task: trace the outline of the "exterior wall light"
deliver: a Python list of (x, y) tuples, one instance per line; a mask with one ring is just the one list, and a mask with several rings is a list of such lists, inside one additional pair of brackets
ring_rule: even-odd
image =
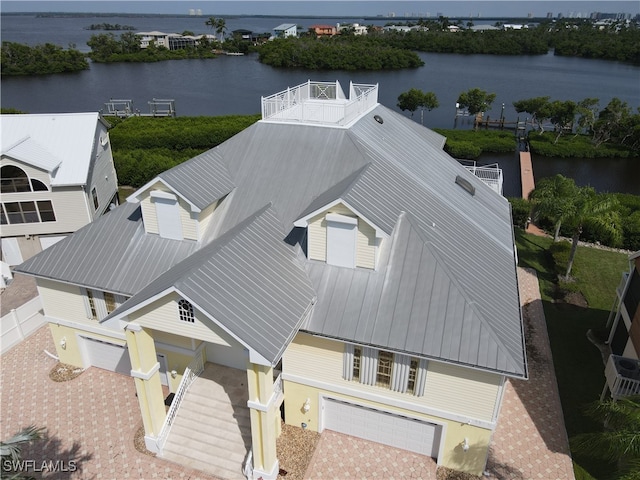
[(310, 398), (307, 398), (304, 404), (303, 405), (302, 409), (304, 412), (305, 413), (309, 412), (310, 408)]
[(66, 350), (66, 337), (63, 337), (60, 341), (60, 345), (63, 350)]
[(174, 378), (174, 380), (177, 376), (177, 372), (176, 370), (172, 370), (170, 373), (172, 378)]
[(461, 443), (461, 447), (464, 453), (468, 451), (470, 447), (469, 442), (467, 437), (465, 437), (463, 442)]

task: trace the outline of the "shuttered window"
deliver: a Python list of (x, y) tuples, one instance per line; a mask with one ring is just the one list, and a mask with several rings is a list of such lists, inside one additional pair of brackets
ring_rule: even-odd
[(381, 351), (368, 347), (355, 346), (351, 344), (345, 344), (343, 374), (344, 379), (391, 390), (402, 393), (406, 393), (417, 396), (424, 395), (427, 367), (427, 360), (385, 351)]

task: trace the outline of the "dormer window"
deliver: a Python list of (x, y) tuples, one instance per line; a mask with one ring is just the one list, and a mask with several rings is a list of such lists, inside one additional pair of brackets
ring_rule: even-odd
[(326, 215), (327, 229), (327, 255), (326, 260), (328, 264), (342, 267), (355, 268), (356, 264), (356, 253), (358, 218), (330, 213)]
[(178, 301), (178, 307), (179, 319), (182, 321), (191, 323), (195, 322), (194, 310), (192, 304), (186, 300), (182, 299)]
[(159, 235), (164, 238), (179, 240), (183, 239), (182, 225), (180, 215), (178, 199), (174, 194), (158, 190), (154, 190), (150, 193), (152, 202), (155, 206)]

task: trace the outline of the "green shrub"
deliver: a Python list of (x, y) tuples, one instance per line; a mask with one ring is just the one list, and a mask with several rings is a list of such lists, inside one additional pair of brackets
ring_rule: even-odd
[(474, 159), (479, 157), (483, 150), (478, 146), (470, 142), (466, 141), (461, 141), (449, 142), (448, 140), (445, 146), (445, 151), (455, 158), (464, 159)]
[(531, 131), (528, 136), (531, 152), (537, 155), (554, 157), (571, 158), (625, 158), (637, 156), (637, 152), (624, 146), (603, 143), (597, 148), (591, 143), (591, 137), (586, 135), (575, 135), (571, 134), (563, 136), (555, 144), (556, 133), (552, 132), (544, 132), (542, 135), (538, 132)]
[(571, 250), (571, 243), (567, 241), (559, 241), (551, 244), (548, 251), (551, 256), (551, 259), (553, 263), (555, 273), (560, 276), (565, 274), (568, 263), (570, 250)]
[(518, 197), (511, 197), (507, 199), (510, 202), (511, 206), (513, 222), (514, 227), (525, 228), (530, 214), (531, 207), (529, 201), (525, 199)]

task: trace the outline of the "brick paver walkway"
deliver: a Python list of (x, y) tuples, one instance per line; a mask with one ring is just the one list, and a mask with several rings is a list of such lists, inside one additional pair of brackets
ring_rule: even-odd
[(55, 352), (48, 326), (44, 326), (20, 344), (0, 357), (0, 438), (5, 439), (29, 424), (47, 428), (50, 438), (48, 442), (39, 442), (24, 451), (23, 459), (34, 459), (41, 468), (42, 461), (77, 461), (79, 470), (75, 472), (58, 472), (52, 475), (43, 471), (42, 478), (79, 479), (172, 479), (211, 480), (215, 478), (198, 471), (183, 467), (167, 461), (138, 452), (133, 445), (134, 434), (142, 423), (133, 378), (90, 367), (76, 379), (58, 384), (49, 378), (49, 372), (57, 362), (43, 351)]
[(304, 478), (309, 480), (332, 479), (330, 480), (373, 479), (387, 480), (400, 479), (435, 480), (437, 467), (436, 463), (432, 458), (403, 450), (325, 430), (321, 436)]

